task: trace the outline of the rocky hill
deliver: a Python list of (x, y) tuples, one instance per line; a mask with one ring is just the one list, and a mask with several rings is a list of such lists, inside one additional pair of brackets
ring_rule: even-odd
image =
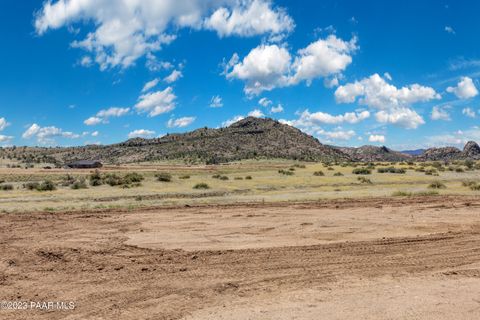
[(411, 155), (401, 153), (390, 149), (384, 146), (380, 147), (368, 145), (356, 148), (344, 147), (337, 148), (341, 151), (345, 153), (350, 156), (353, 161), (372, 162), (382, 161), (395, 162), (405, 161), (413, 159)]
[(463, 160), (470, 159), (475, 160), (480, 159), (480, 148), (478, 144), (473, 141), (469, 141), (464, 147), (463, 151), (457, 148), (453, 147), (432, 148), (425, 150), (422, 154), (417, 157), (418, 160), (423, 161), (440, 161)]
[(322, 144), (315, 138), (293, 127), (271, 119), (248, 117), (225, 128), (212, 129), (204, 128), (181, 134), (169, 134), (160, 138), (149, 139), (137, 138), (131, 139), (121, 143), (109, 145), (93, 145), (78, 147), (57, 147), (53, 148), (35, 147), (20, 147), (0, 148), (0, 157), (23, 163), (52, 163), (60, 165), (76, 160), (99, 160), (107, 164), (115, 164), (162, 160), (182, 160), (188, 163), (205, 163), (212, 164), (252, 158), (278, 158), (308, 161), (354, 161), (371, 162), (430, 161), (443, 161), (473, 159), (480, 159), (480, 148), (477, 143), (471, 141), (467, 143), (462, 151), (454, 147), (434, 148), (428, 149), (419, 155), (412, 155), (392, 150), (384, 146), (380, 147), (367, 145), (358, 148), (336, 147)]
[[(244, 159), (259, 158), (276, 158), (295, 159), (307, 161), (341, 161), (350, 159), (347, 155), (335, 148), (322, 144), (315, 138), (302, 132), (298, 129), (271, 119), (248, 117), (225, 128), (213, 129), (203, 128), (190, 132), (179, 134), (170, 134), (159, 138), (149, 139), (135, 138), (122, 143), (103, 146), (92, 146), (65, 148), (29, 148), (27, 153), (24, 149), (22, 154), (29, 154), (32, 162), (38, 162), (38, 156), (42, 159), (54, 159), (56, 163), (64, 163), (76, 160), (98, 160), (108, 163), (126, 163), (157, 160), (180, 159), (195, 162), (217, 163)], [(17, 149), (17, 153), (22, 153), (21, 147)]]

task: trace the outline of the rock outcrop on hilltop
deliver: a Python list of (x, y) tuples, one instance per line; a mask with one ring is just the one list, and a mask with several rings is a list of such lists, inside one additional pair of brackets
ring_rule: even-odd
[(472, 159), (479, 159), (480, 157), (480, 147), (477, 143), (473, 141), (469, 141), (464, 147), (463, 152), (463, 156)]
[(338, 149), (349, 155), (353, 161), (372, 162), (376, 162), (380, 161), (387, 162), (394, 162), (407, 161), (413, 158), (411, 155), (401, 153), (390, 149), (384, 146), (380, 147), (370, 145), (366, 145), (361, 147), (356, 148), (352, 148), (344, 147)]

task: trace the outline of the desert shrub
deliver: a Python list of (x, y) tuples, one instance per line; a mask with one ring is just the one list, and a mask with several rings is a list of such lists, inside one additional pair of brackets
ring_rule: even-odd
[(466, 187), (470, 187), (477, 184), (475, 181), (462, 181), (462, 186)]
[(335, 169), (332, 167), (328, 167), (327, 170), (332, 171)]
[(312, 174), (315, 176), (324, 176), (324, 175), (323, 171), (316, 171)]
[(433, 181), (428, 187), (428, 188), (433, 189), (444, 189), (446, 188), (445, 184), (441, 183), (443, 182), (437, 181)]
[(279, 172), (278, 173), (285, 175), (294, 175), (294, 173), (295, 172), (291, 171), (281, 169), (277, 171)]
[(289, 170), (291, 171), (295, 171), (295, 168), (294, 167), (290, 167)]
[(409, 161), (408, 160), (407, 165), (412, 166), (416, 165), (415, 164), (413, 161)]
[(67, 175), (63, 177), (61, 184), (63, 186), (70, 186), (76, 181), (75, 177), (71, 176), (73, 175), (68, 174)]
[(180, 178), (178, 179), (182, 179), (182, 180), (186, 179), (190, 179), (190, 175), (183, 175), (178, 177)]
[(371, 174), (371, 170), (367, 168), (356, 168), (351, 172), (354, 174), (360, 174), (364, 175)]
[(433, 167), (437, 169), (441, 168), (442, 167), (444, 166), (440, 163), (441, 162), (435, 161), (430, 165)]
[(244, 178), (247, 180), (252, 180), (252, 176), (249, 175)]
[(9, 184), (4, 184), (0, 185), (0, 190), (7, 191), (12, 190), (14, 189), (13, 185)]
[(130, 172), (132, 173), (127, 173), (123, 178), (122, 184), (128, 184), (139, 183), (144, 180), (143, 174), (142, 176), (141, 174), (134, 172)]
[(372, 184), (372, 181), (369, 179), (365, 177), (358, 177), (357, 179), (360, 183), (365, 184)]
[(303, 168), (302, 169), (306, 168), (306, 166), (302, 164), (295, 164), (291, 167), (299, 168)]
[(406, 172), (406, 170), (402, 168), (389, 167), (385, 167), (383, 168), (378, 168), (377, 171), (379, 173), (388, 173), (401, 174), (405, 174)]
[(461, 167), (457, 167), (456, 169), (455, 167), (455, 172), (459, 173), (463, 173), (464, 171), (465, 170)]
[(480, 190), (480, 184), (475, 183), (469, 186), (471, 190), (476, 191)]
[(334, 176), (342, 176), (344, 175), (340, 172), (337, 172), (332, 175)]
[(427, 175), (438, 175), (437, 172), (437, 170), (435, 169), (426, 169), (428, 170), (424, 170), (426, 176)]
[(223, 180), (224, 181), (229, 180), (229, 177), (224, 175), (222, 176), (221, 177), (220, 175), (219, 180)]
[(103, 182), (111, 186), (117, 186), (122, 184), (123, 183), (123, 179), (119, 176), (110, 172), (102, 177)]
[(37, 182), (29, 182), (24, 184), (23, 183), (23, 187), (28, 190), (37, 190), (37, 189), (39, 185), (39, 183)]
[(198, 183), (194, 185), (193, 188), (194, 189), (208, 189), (210, 188), (208, 184), (204, 183)]
[(234, 177), (234, 180), (243, 180), (243, 177)]
[(93, 186), (99, 186), (103, 184), (102, 177), (99, 171), (97, 170), (94, 171), (94, 172), (90, 174), (89, 181), (90, 185)]
[(56, 190), (56, 185), (50, 180), (45, 180), (37, 186), (36, 190), (41, 191), (52, 191)]
[(475, 163), (473, 160), (468, 159), (464, 161), (464, 165), (468, 168), (466, 169), (472, 170), (474, 169)]
[(211, 178), (218, 179), (222, 176), (220, 174), (216, 174), (212, 176), (213, 177)]
[(172, 178), (172, 175), (170, 173), (163, 172), (155, 174), (155, 176), (157, 179), (157, 181), (164, 182), (171, 182)]
[(84, 189), (88, 188), (84, 178), (81, 179), (77, 180), (71, 184), (71, 189), (77, 190), (78, 189)]

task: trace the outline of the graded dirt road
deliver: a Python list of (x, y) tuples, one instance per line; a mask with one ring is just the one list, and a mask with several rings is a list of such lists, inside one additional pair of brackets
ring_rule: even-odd
[(21, 213), (0, 215), (0, 301), (74, 301), (74, 310), (0, 310), (0, 319), (310, 319), (480, 319), (480, 198), (454, 197), (408, 198), (328, 201), (319, 203), (233, 206), (210, 206), (186, 208), (153, 208), (148, 210), (124, 212)]

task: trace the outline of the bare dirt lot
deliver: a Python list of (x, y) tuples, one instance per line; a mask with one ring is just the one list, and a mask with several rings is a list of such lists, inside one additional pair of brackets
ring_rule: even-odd
[(143, 209), (139, 211), (117, 210), (83, 212), (0, 213), (0, 301), (74, 301), (74, 310), (0, 310), (0, 319), (354, 319), (480, 319), (480, 197), (450, 196), (449, 197), (387, 198), (347, 200), (331, 200), (310, 203), (160, 208)]

